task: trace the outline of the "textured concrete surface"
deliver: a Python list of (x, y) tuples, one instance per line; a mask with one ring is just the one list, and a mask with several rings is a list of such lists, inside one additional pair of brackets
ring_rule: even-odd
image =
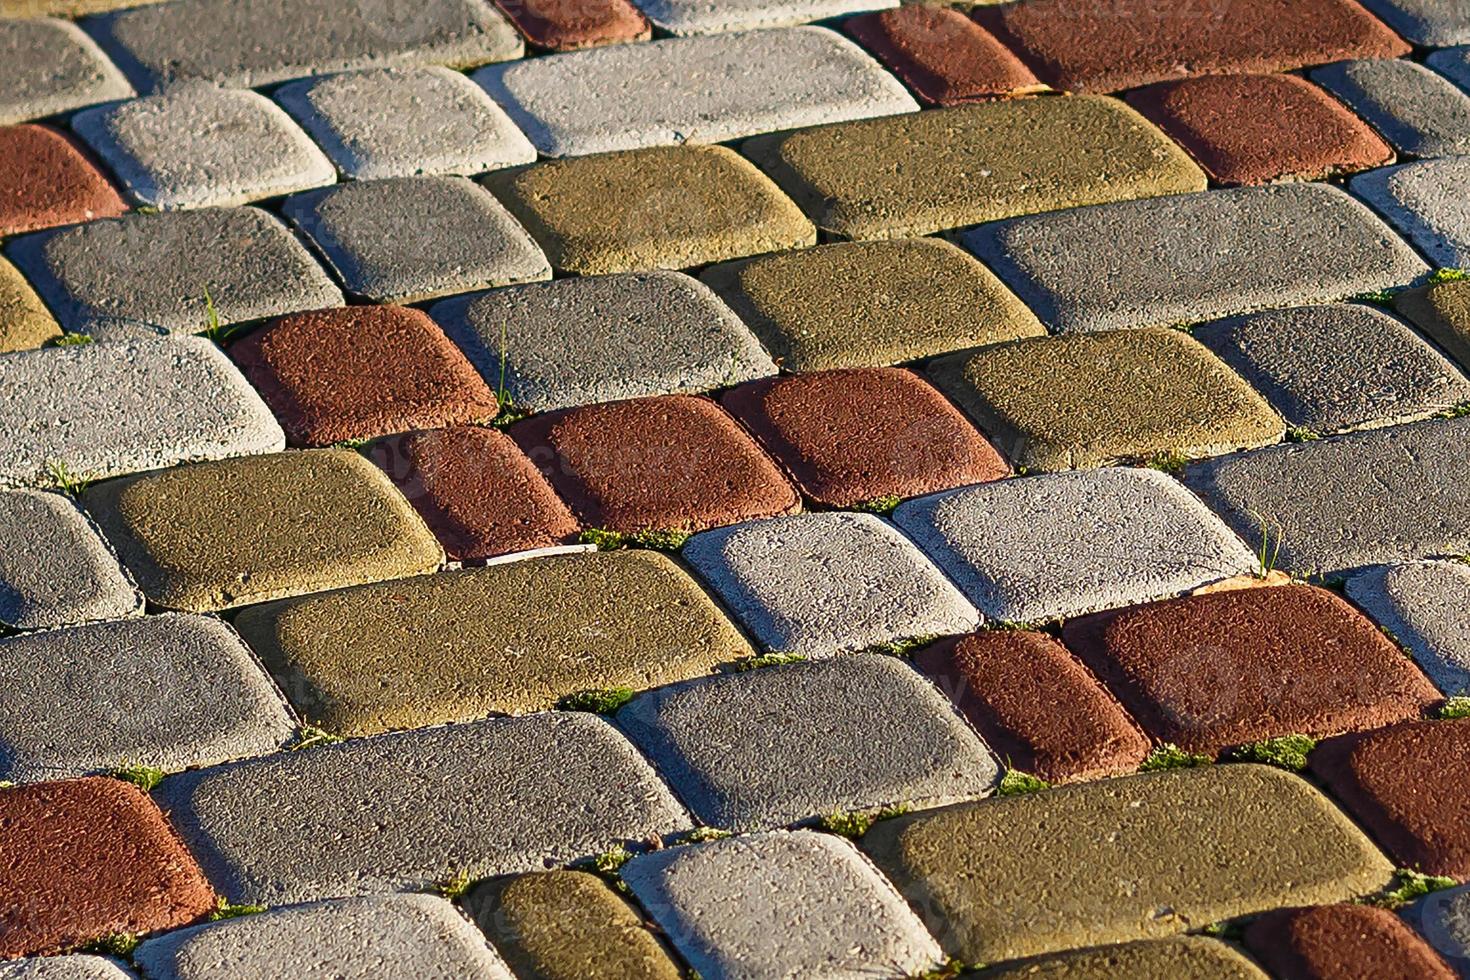
[(897, 0), (719, 0), (638, 0), (638, 5), (654, 24), (676, 36), (710, 34), (790, 25), (836, 17), (866, 10), (895, 6)]
[(743, 150), (769, 172), (823, 231), (848, 239), (882, 239), (912, 236), (1033, 212), (1205, 189), (1205, 177), (1187, 154), (1126, 105), (1108, 98), (1088, 96), (998, 102), (846, 123), (751, 140)]
[[(1423, 61), (1426, 65), (1448, 78), (1463, 89), (1470, 85), (1470, 44), (1430, 52)], [(1470, 31), (1466, 31), (1465, 41), (1470, 41)]]
[(893, 657), (862, 655), (819, 662), (769, 667), (676, 685), (644, 694), (619, 711), (615, 722), (654, 763), (702, 824), (741, 832), (771, 829), (835, 813), (904, 803), (920, 808), (986, 795), (1000, 774), (992, 755), (951, 709), (948, 702), (903, 661)]
[(851, 513), (810, 513), (749, 523), (698, 534), (685, 545), (683, 557), (715, 591), (758, 642), (767, 650), (821, 657), (929, 635), (965, 632), (979, 624), (977, 611), (920, 551), (890, 524), (875, 515)]
[(232, 901), (270, 904), (423, 888), (462, 871), (472, 878), (534, 870), (604, 851), (615, 843), (689, 829), (688, 817), (639, 754), (605, 721), (586, 713), (554, 713), (436, 728), (344, 742), (170, 777), (155, 794), (223, 896)]
[(55, 486), (59, 465), (72, 478), (93, 479), (168, 466), (184, 461), (280, 451), (284, 436), (268, 409), (216, 346), (201, 338), (130, 340), (15, 353), (0, 358), (0, 484)]
[(72, 954), (62, 956), (33, 958), (0, 963), (0, 980), (130, 980), (134, 975), (114, 960), (102, 956)]
[(9, 262), (0, 256), (0, 354), (40, 347), (47, 341), (60, 336), (62, 332), (60, 326), (20, 272)]
[(910, 5), (852, 17), (842, 23), (843, 29), (877, 57), (926, 103), (948, 105), (998, 96), (1032, 94), (1045, 89), (1028, 67), (1002, 44), (961, 10), (942, 6)]
[(1136, 942), (1058, 954), (985, 970), (981, 975), (987, 980), (1113, 980), (1122, 976), (1135, 980), (1266, 980), (1267, 976), (1249, 959), (1224, 942), (1202, 936), (1186, 936), (1175, 938)]
[(482, 69), (473, 77), (501, 104), (544, 156), (561, 157), (679, 143), (720, 143), (762, 133), (917, 110), (918, 106), (902, 85), (851, 42), (824, 28), (796, 27), (695, 38), (674, 38), (634, 45), (614, 45), (548, 57), (521, 60)]
[(0, 237), (123, 214), (127, 206), (102, 171), (71, 137), (49, 126), (21, 125), (0, 128)]
[(0, 625), (21, 630), (43, 629), (129, 616), (142, 612), (143, 598), (122, 570), (115, 555), (72, 501), (59, 495), (29, 490), (0, 491)]
[[(0, 65), (0, 126), (40, 118), (98, 103), (133, 96), (132, 87), (86, 33), (69, 21), (40, 18), (0, 20)], [(11, 12), (0, 7), (0, 16), (11, 17)]]
[(1429, 271), (1421, 258), (1365, 207), (1333, 186), (1290, 183), (1263, 188), (1240, 188), (1018, 218), (966, 232), (962, 242), (996, 271), (1053, 331), (1068, 332), (1178, 325), (1274, 307), (1308, 305), (1409, 283)]
[(1352, 191), (1370, 204), (1438, 266), (1457, 267), (1470, 265), (1470, 206), (1465, 203), (1466, 190), (1470, 188), (1470, 162), (1457, 156), (1443, 159), (1429, 160), (1373, 171), (1354, 178), (1350, 185)]
[(566, 51), (606, 44), (648, 40), (652, 28), (640, 11), (628, 0), (538, 0), (528, 3), (517, 0), (496, 0), (496, 6), (516, 27), (532, 46), (551, 51)]
[(1404, 910), (1405, 917), (1425, 938), (1438, 955), (1452, 967), (1457, 976), (1463, 977), (1470, 968), (1470, 884), (1434, 892)]
[[(1404, 920), (1387, 909), (1351, 904), (1337, 904), (1307, 908), (1288, 909), (1268, 913), (1251, 923), (1243, 935), (1247, 949), (1277, 975), (1316, 978), (1354, 975), (1394, 980), (1454, 980), (1456, 974)], [(1432, 895), (1425, 901), (1433, 902), (1437, 896)]]
[(1364, 5), (1381, 18), (1400, 34), (1415, 44), (1436, 47), (1470, 42), (1470, 17), (1462, 6), (1454, 0), (1364, 0)]
[(1470, 366), (1470, 282), (1452, 280), (1405, 291), (1395, 298), (1394, 309), (1407, 318), (1421, 331), (1446, 351), (1462, 366)]
[(801, 831), (769, 833), (664, 850), (634, 859), (623, 870), (623, 880), (699, 975), (710, 980), (783, 976), (821, 977), (914, 976), (938, 964), (942, 957), (937, 945), (896, 892), (848, 842), (833, 836)]
[(471, 175), (490, 170), (533, 162), (537, 154), (524, 135), (480, 88), (462, 74), (440, 66), (371, 69), (313, 78), (282, 86), (272, 96), (319, 144), (344, 178), (363, 179), (450, 174)]
[(1445, 561), (1423, 561), (1372, 567), (1346, 580), (1346, 595), (1408, 649), (1416, 662), (1444, 693), (1453, 697), (1470, 693), (1470, 573), (1470, 565)]
[(1380, 59), (1342, 62), (1312, 71), (1311, 79), (1326, 88), (1377, 129), (1399, 152), (1414, 157), (1436, 157), (1470, 152), (1470, 96), (1432, 70), (1408, 60)]

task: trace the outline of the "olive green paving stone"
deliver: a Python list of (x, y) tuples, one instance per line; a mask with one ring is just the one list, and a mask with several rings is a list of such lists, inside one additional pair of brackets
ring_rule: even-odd
[(1275, 767), (1230, 764), (1150, 773), (977, 802), (878, 822), (862, 840), (862, 847), (898, 885), (949, 954), (967, 962), (989, 962), (1098, 945), (1174, 935), (1233, 917), (1280, 907), (1336, 902), (1375, 892), (1390, 881), (1393, 866), (1352, 822), (1306, 781)]
[(18, 270), (4, 258), (0, 258), (0, 353), (36, 348), (62, 333), (60, 326)]
[(544, 249), (556, 271), (580, 275), (656, 269), (683, 269), (761, 253), (816, 244), (816, 231), (802, 213), (766, 176), (730, 149), (718, 146), (678, 146), (649, 148), (543, 162), (515, 171), (490, 174), (484, 181)]
[(480, 717), (492, 712), (521, 713), (550, 707), (562, 696), (593, 690), (651, 687), (707, 673), (714, 665), (753, 655), (754, 651), (700, 587), (668, 557), (650, 551), (636, 550), (546, 556), (383, 583), (275, 603), (242, 612), (235, 623), (306, 718), (332, 732), (357, 735)]
[(1470, 280), (1451, 280), (1403, 292), (1395, 300), (1395, 309), (1443, 348), (1462, 366), (1470, 367)]
[(924, 234), (1022, 214), (1205, 189), (1207, 178), (1187, 154), (1131, 108), (1105, 96), (1072, 96), (993, 102), (826, 126), (749, 140), (742, 148), (785, 188), (821, 230), (849, 239), (881, 239)]
[(937, 239), (921, 238), (881, 242), (838, 243), (724, 264), (707, 269), (701, 278), (731, 305), (786, 371), (885, 366), (955, 350), (1046, 333), (1037, 318), (993, 273), (958, 247)]
[(1224, 942), (1200, 936), (1183, 936), (1163, 940), (1147, 941), (1069, 952), (986, 970), (977, 975), (984, 980), (1118, 980), (1125, 977), (1129, 980), (1268, 980), (1267, 975), (1249, 959)]
[(1016, 465), (1035, 470), (1086, 468), (1122, 461), (1138, 461), (1164, 452), (1201, 457), (1280, 441), (1286, 425), (1266, 401), (1198, 342), (1178, 330), (1148, 329), (1025, 339), (942, 358), (928, 368), (936, 383), (977, 421), (996, 446)]
[(184, 466), (96, 484), (83, 494), (82, 504), (94, 517), (149, 600), (161, 607), (201, 612), (430, 571), (442, 565), (445, 555), (430, 531), (381, 470), (359, 454), (344, 449), (289, 452)]

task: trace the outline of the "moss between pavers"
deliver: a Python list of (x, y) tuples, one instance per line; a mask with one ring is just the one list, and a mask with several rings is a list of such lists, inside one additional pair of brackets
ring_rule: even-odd
[(1450, 279), (1398, 294), (1393, 303), (1395, 309), (1447, 351), (1460, 365), (1470, 367), (1470, 280)]
[(37, 348), (49, 340), (63, 335), (60, 326), (17, 269), (7, 261), (0, 257), (0, 353)]
[(1217, 940), (1198, 936), (1189, 936), (1156, 941), (1139, 942), (1097, 949), (1081, 950), (1000, 967), (981, 973), (984, 980), (1169, 980), (1267, 980), (1267, 976), (1253, 963), (1230, 946)]

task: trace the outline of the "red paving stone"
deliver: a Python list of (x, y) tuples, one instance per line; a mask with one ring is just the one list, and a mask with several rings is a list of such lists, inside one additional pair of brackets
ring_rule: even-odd
[(626, 0), (495, 0), (497, 6), (511, 21), (531, 45), (545, 50), (564, 51), (606, 44), (649, 39), (652, 27), (640, 11)]
[(672, 395), (594, 405), (533, 417), (510, 427), (510, 434), (587, 526), (623, 532), (676, 529), (693, 531), (797, 511), (800, 497), (780, 471), (728, 414), (706, 398)]
[(445, 548), (448, 558), (457, 561), (477, 560), (566, 542), (581, 528), (535, 466), (508, 436), (487, 427), (463, 426), (386, 437), (370, 446), (369, 457), (385, 472), (425, 520)]
[(128, 207), (107, 178), (70, 137), (46, 126), (28, 124), (0, 128), (0, 236), (14, 235), (41, 229), (123, 214)]
[(1443, 697), (1413, 664), (1373, 623), (1334, 593), (1302, 584), (1211, 593), (1158, 602), (1069, 621), (1063, 628), (1063, 640), (1105, 682), (1149, 734), (1192, 751), (1214, 755), (1229, 747), (1287, 734), (1319, 736), (1382, 726), (1419, 715)]
[(0, 958), (55, 952), (110, 935), (144, 933), (186, 925), (215, 908), (215, 895), (196, 863), (149, 797), (132, 784), (108, 778), (84, 778), (0, 790)]
[(734, 388), (722, 397), (721, 404), (752, 431), (776, 460), (784, 466), (807, 497), (823, 505), (843, 508), (891, 496), (905, 498), (1002, 478), (1010, 472), (1007, 464), (965, 417), (931, 386), (909, 371), (896, 368), (871, 368), (817, 372), (761, 380)]
[(1315, 179), (1374, 167), (1392, 161), (1394, 152), (1370, 127), (1322, 89), (1295, 75), (1258, 75), (1204, 76), (1154, 85), (1130, 93), (1126, 100), (1187, 150), (1216, 183), (1235, 185), (1261, 184), (1282, 178)]
[(1355, 904), (1332, 905), (1280, 910), (1264, 914), (1245, 929), (1244, 945), (1273, 975), (1298, 980), (1454, 980), (1456, 974), (1408, 924), (1387, 909)]
[(230, 353), (280, 421), (291, 445), (314, 447), (408, 430), (491, 420), (498, 412), (497, 398), (462, 353), (423, 311), (391, 306), (354, 306), (294, 314), (281, 318), (231, 346)]
[(1051, 782), (1065, 782), (1134, 771), (1150, 752), (1150, 743), (1111, 694), (1061, 643), (1044, 633), (998, 629), (944, 640), (917, 653), (915, 663), (957, 706), (991, 748), (1007, 765)]

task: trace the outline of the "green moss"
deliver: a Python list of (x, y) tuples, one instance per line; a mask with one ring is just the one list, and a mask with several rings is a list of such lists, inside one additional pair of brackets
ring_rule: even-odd
[(902, 658), (908, 658), (918, 651), (932, 644), (938, 639), (937, 635), (929, 634), (891, 641), (866, 648), (863, 652), (871, 654), (892, 656)]
[(302, 724), (297, 742), (289, 747), (293, 750), (303, 750), (325, 745), (342, 742), (343, 738), (311, 724)]
[(996, 796), (1012, 796), (1038, 792), (1049, 788), (1049, 784), (1038, 777), (1015, 769), (1007, 769), (1003, 776), (996, 790)]
[(617, 876), (622, 868), (635, 855), (620, 843), (591, 859), (590, 866), (596, 873), (608, 877)]
[(1155, 748), (1139, 767), (1139, 772), (1148, 772), (1198, 767), (1212, 764), (1213, 760), (1207, 756), (1188, 752), (1171, 743), (1165, 743)]
[(808, 662), (808, 658), (804, 655), (792, 653), (771, 652), (735, 661), (733, 666), (736, 671), (745, 671), (777, 666)]
[(1285, 434), (1285, 441), (1289, 443), (1303, 443), (1321, 440), (1320, 434), (1308, 428), (1299, 426), (1288, 428)]
[(1179, 476), (1190, 461), (1188, 457), (1176, 450), (1167, 450), (1153, 455), (1143, 460), (1142, 465), (1148, 468), (1158, 470), (1173, 476)]
[(341, 440), (332, 444), (332, 448), (342, 449), (359, 450), (373, 441), (372, 437), (364, 437), (360, 438)]
[(1458, 418), (1470, 416), (1470, 401), (1462, 401), (1451, 407), (1435, 414), (1435, 418)]
[(907, 804), (900, 803), (876, 809), (836, 812), (826, 815), (819, 820), (818, 825), (822, 830), (855, 840), (863, 836), (874, 823), (902, 815), (910, 811), (911, 807)]
[(714, 827), (697, 827), (681, 835), (676, 841), (680, 844), (700, 843), (704, 842), (727, 839), (733, 836), (732, 831)]
[(76, 333), (68, 331), (48, 341), (46, 346), (53, 347), (61, 347), (82, 346), (94, 343), (94, 338), (88, 334)]
[(1383, 306), (1391, 305), (1399, 293), (1404, 291), (1404, 287), (1394, 287), (1387, 289), (1359, 294), (1353, 298), (1360, 302)]
[(462, 869), (435, 883), (432, 889), (434, 893), (450, 901), (458, 900), (468, 893), (474, 883), (474, 879), (467, 870)]
[(138, 935), (129, 933), (118, 933), (85, 943), (77, 948), (77, 952), (112, 957), (125, 960), (130, 958), (142, 940)]
[(117, 778), (135, 785), (146, 793), (151, 791), (164, 780), (166, 773), (161, 769), (145, 765), (128, 763), (117, 769), (113, 774)]
[(853, 511), (877, 514), (885, 516), (890, 515), (897, 506), (902, 502), (902, 498), (896, 495), (887, 495), (858, 503), (851, 508)]
[(1434, 269), (1426, 280), (1428, 285), (1437, 285), (1445, 282), (1460, 281), (1470, 279), (1470, 270), (1450, 267)]
[(1238, 942), (1242, 939), (1245, 931), (1245, 923), (1239, 919), (1232, 919), (1208, 924), (1200, 930), (1201, 934), (1222, 940)]
[(671, 552), (676, 552), (682, 548), (690, 536), (692, 532), (677, 529), (651, 530), (624, 533), (602, 529), (587, 529), (580, 534), (581, 543), (595, 545), (598, 550), (616, 550), (632, 547)]
[(1396, 909), (1429, 893), (1453, 887), (1457, 884), (1455, 879), (1443, 876), (1431, 876), (1406, 868), (1395, 869), (1393, 882), (1380, 892), (1362, 899), (1362, 903), (1390, 909)]
[(1317, 746), (1317, 740), (1303, 734), (1290, 734), (1263, 740), (1240, 747), (1232, 751), (1231, 757), (1234, 761), (1258, 763), (1275, 766), (1293, 772), (1300, 772), (1306, 768), (1309, 754)]
[(636, 692), (627, 686), (615, 688), (588, 690), (575, 693), (565, 697), (557, 704), (562, 710), (577, 711), (599, 714), (612, 714), (631, 700)]
[(261, 913), (267, 911), (267, 906), (256, 904), (237, 904), (231, 903), (224, 898), (220, 898), (215, 909), (211, 912), (209, 917), (210, 921), (216, 921), (242, 917)]
[(1435, 713), (1435, 717), (1442, 720), (1450, 720), (1470, 717), (1470, 697), (1462, 696), (1455, 696), (1447, 699), (1438, 707)]
[(976, 965), (967, 965), (956, 959), (949, 958), (940, 966), (915, 974), (910, 974), (907, 980), (954, 980), (974, 970), (981, 969)]

